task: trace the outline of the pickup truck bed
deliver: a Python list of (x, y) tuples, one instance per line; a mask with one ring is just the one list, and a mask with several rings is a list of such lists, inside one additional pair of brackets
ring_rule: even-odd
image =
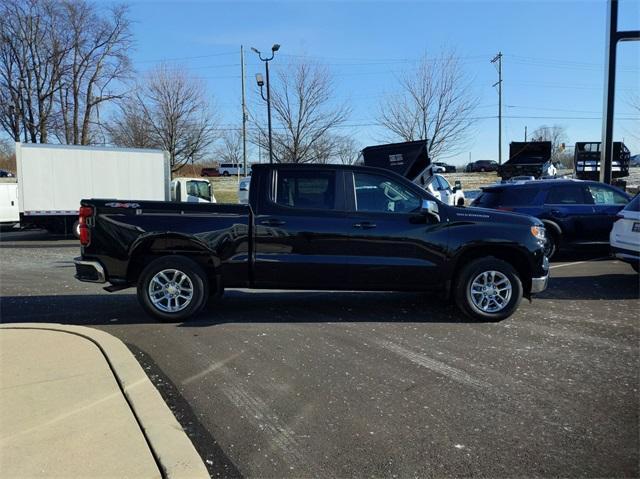
[[(475, 319), (500, 319), (513, 313), (522, 297), (545, 289), (547, 278), (547, 265), (543, 253), (544, 229), (539, 221), (530, 217), (480, 209), (451, 207), (439, 202), (418, 186), (394, 173), (376, 168), (330, 165), (260, 165), (253, 168), (248, 205), (203, 204), (110, 200), (83, 200), (80, 211), (81, 257), (76, 260), (76, 277), (82, 281), (109, 282), (108, 292), (136, 285), (141, 305), (152, 315), (163, 320), (183, 320), (200, 312), (211, 295), (218, 296), (228, 287), (392, 291), (442, 290), (457, 301), (464, 312)], [(499, 288), (508, 283), (509, 294)]]

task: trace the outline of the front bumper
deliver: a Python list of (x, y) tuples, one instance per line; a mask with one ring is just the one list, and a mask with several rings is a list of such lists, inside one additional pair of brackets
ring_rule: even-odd
[(543, 291), (547, 288), (549, 276), (549, 263), (548, 258), (544, 255), (542, 265), (542, 271), (544, 272), (544, 276), (533, 277), (531, 281), (531, 288), (530, 293), (534, 294), (539, 293)]
[(542, 292), (547, 288), (549, 275), (548, 274), (541, 277), (533, 278), (532, 277), (531, 284), (531, 293), (533, 294)]
[(616, 258), (624, 262), (631, 264), (640, 264), (640, 253), (632, 250), (618, 247), (612, 246), (612, 251)]
[(75, 278), (83, 282), (102, 283), (106, 283), (106, 275), (103, 266), (97, 261), (85, 260), (81, 257), (76, 257), (74, 261), (76, 272)]

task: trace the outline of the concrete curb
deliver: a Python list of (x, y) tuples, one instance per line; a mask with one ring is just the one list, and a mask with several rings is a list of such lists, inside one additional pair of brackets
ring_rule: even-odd
[(86, 327), (44, 323), (34, 323), (16, 324), (6, 323), (0, 325), (0, 329), (34, 329), (64, 332), (82, 337), (92, 342), (101, 350), (124, 394), (139, 424), (164, 477), (170, 479), (210, 478), (205, 466), (195, 448), (138, 362), (122, 341), (103, 331)]

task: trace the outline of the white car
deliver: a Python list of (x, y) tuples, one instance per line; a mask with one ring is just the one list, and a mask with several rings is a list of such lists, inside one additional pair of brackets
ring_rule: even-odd
[(636, 272), (640, 272), (640, 194), (637, 194), (618, 214), (610, 234), (610, 243), (612, 251), (619, 260), (629, 263), (633, 267)]
[(443, 175), (433, 174), (427, 181), (424, 188), (426, 190), (442, 202), (452, 206), (463, 206), (465, 202), (465, 195), (459, 182), (452, 188), (450, 184)]

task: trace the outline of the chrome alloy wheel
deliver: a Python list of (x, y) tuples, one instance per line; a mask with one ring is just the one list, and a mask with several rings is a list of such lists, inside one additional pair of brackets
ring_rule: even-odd
[(512, 286), (510, 280), (503, 273), (496, 271), (485, 271), (477, 276), (472, 282), (470, 288), (470, 294), (474, 305), (480, 310), (487, 313), (495, 313), (504, 309), (508, 304), (512, 294)]
[(149, 283), (148, 290), (148, 296), (154, 306), (161, 311), (171, 313), (175, 313), (181, 311), (189, 305), (193, 297), (193, 285), (191, 280), (184, 272), (174, 269), (165, 269), (155, 274)]

